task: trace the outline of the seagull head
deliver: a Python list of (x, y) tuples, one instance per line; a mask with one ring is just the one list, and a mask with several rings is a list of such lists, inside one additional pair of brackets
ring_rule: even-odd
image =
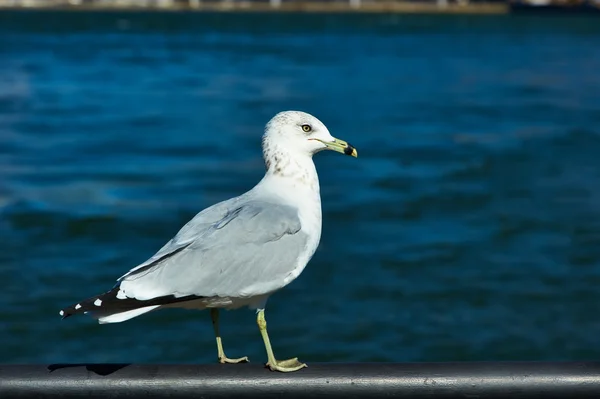
[(325, 150), (332, 150), (347, 155), (357, 157), (357, 151), (353, 146), (346, 142), (332, 136), (326, 126), (317, 118), (307, 113), (299, 111), (285, 111), (277, 114), (267, 123), (263, 139), (263, 151), (267, 160), (273, 153), (280, 152), (284, 152), (287, 154), (301, 154), (310, 157), (316, 153)]

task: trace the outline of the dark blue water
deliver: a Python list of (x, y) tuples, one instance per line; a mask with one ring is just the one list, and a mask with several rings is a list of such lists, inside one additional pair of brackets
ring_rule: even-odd
[[(208, 313), (168, 309), (119, 324), (99, 325), (86, 316), (60, 321), (59, 309), (111, 287), (117, 277), (148, 258), (200, 209), (250, 189), (264, 173), (259, 143), (264, 124), (278, 111), (297, 108), (318, 116), (335, 136), (350, 141), (360, 150), (358, 160), (323, 152), (315, 158), (321, 181), (324, 218), (322, 244), (300, 278), (270, 299), (266, 316), (277, 357), (298, 356), (305, 361), (568, 360), (600, 357), (600, 25), (597, 19), (560, 19), (501, 17), (185, 14), (3, 13), (0, 22), (0, 362), (212, 362), (217, 357)], [(256, 363), (266, 359), (253, 312), (241, 310), (221, 315), (225, 350), (232, 357), (247, 355)]]

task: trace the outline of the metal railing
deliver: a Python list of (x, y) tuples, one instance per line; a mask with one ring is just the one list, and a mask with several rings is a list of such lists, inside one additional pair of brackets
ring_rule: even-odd
[(469, 398), (491, 399), (530, 398), (600, 398), (600, 362), (570, 362), (562, 363), (536, 362), (466, 363), (407, 363), (309, 364), (308, 368), (292, 373), (271, 372), (260, 364), (216, 365), (150, 365), (108, 364), (4, 365), (0, 366), (0, 399), (24, 398), (114, 398), (237, 398), (325, 398), (428, 398), (432, 399)]

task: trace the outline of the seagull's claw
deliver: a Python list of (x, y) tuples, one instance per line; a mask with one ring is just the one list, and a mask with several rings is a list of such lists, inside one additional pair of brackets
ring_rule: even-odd
[(299, 362), (298, 358), (289, 359), (280, 361), (275, 361), (273, 365), (271, 362), (267, 362), (266, 365), (271, 371), (288, 372), (292, 372), (297, 371), (308, 366), (304, 363)]
[(219, 362), (222, 364), (231, 364), (244, 363), (249, 362), (249, 360), (247, 356), (241, 357), (242, 358), (231, 359), (225, 356), (223, 356), (219, 358)]

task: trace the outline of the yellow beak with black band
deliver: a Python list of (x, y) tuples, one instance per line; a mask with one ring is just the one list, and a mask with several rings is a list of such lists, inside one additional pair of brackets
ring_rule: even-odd
[(324, 144), (328, 149), (348, 155), (352, 156), (356, 158), (357, 156), (357, 150), (350, 144), (342, 140), (336, 139), (332, 142), (322, 140), (314, 138)]

